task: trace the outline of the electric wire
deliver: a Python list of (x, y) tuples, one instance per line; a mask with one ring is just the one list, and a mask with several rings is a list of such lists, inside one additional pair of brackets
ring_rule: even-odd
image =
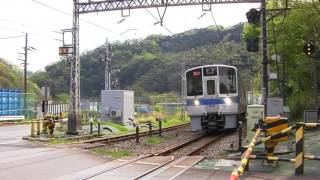
[(285, 18), (286, 18), (288, 6), (288, 0), (286, 0), (285, 3), (285, 11), (280, 24), (279, 30), (277, 32), (275, 38), (276, 36), (276, 40), (277, 38), (282, 30), (283, 30)]
[(23, 32), (19, 30), (14, 29), (6, 27), (4, 27), (0, 26), (0, 29), (6, 29), (4, 30), (15, 32), (24, 34), (26, 32)]
[(27, 24), (15, 21), (10, 20), (8, 19), (0, 18), (0, 21), (6, 22), (8, 23), (15, 24), (26, 27), (39, 30), (45, 31), (53, 33), (60, 33), (54, 30), (45, 28), (38, 26), (34, 26)]
[[(104, 30), (109, 32), (120, 36), (125, 37), (125, 36), (119, 34), (105, 27), (91, 22), (91, 21), (81, 18), (79, 18), (79, 20), (91, 25)], [(74, 16), (71, 14), (66, 12), (54, 7), (44, 3), (37, 0), (31, 0), (34, 2), (38, 4), (48, 8), (52, 10), (56, 11), (69, 16)]]
[[(28, 34), (42, 38), (43, 38), (55, 41), (63, 41), (61, 40), (50, 37), (46, 36), (36, 33), (32, 32), (28, 32)], [(15, 29), (5, 27), (1, 27), (0, 25), (0, 29), (3, 29), (14, 32), (25, 34), (27, 32), (23, 32)]]
[(4, 37), (0, 37), (0, 39), (4, 40), (7, 39), (12, 39), (17, 38), (24, 37), (24, 35), (19, 35), (17, 36), (12, 36)]
[[(215, 25), (217, 30), (217, 32), (221, 40), (221, 42), (222, 42), (224, 47), (227, 48), (226, 41), (223, 40), (223, 36), (222, 35), (219, 27), (218, 24), (217, 24), (213, 14), (212, 10), (210, 10), (210, 14)], [(230, 42), (229, 46), (230, 48), (230, 52), (233, 52), (233, 50), (231, 42)]]
[[(144, 9), (157, 21), (159, 21), (157, 17), (152, 14), (147, 8)], [(172, 35), (175, 35), (165, 26), (162, 22), (162, 25), (167, 31), (169, 33)]]
[(210, 9), (210, 14), (215, 25), (219, 36), (222, 42), (223, 42), (223, 38), (221, 33), (220, 30), (219, 26), (217, 24), (215, 19), (213, 15), (213, 13)]

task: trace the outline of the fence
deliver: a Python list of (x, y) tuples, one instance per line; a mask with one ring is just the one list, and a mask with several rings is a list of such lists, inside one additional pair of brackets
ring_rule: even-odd
[(59, 115), (62, 111), (64, 113), (69, 112), (69, 104), (48, 104), (45, 111), (46, 111), (47, 114), (55, 115)]

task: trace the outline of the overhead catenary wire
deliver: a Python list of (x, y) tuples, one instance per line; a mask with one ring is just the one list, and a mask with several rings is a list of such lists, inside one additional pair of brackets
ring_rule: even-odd
[[(79, 20), (91, 25), (109, 32), (120, 36), (125, 37), (125, 36), (119, 34), (103, 26), (93, 23), (92, 22), (82, 18), (79, 18)], [(74, 14), (68, 13), (66, 12), (54, 7), (44, 3), (37, 0), (31, 0), (34, 2), (38, 4), (53, 10), (61, 13), (72, 17), (73, 15)]]
[(282, 30), (283, 29), (283, 25), (286, 18), (288, 6), (288, 0), (286, 0), (285, 3), (285, 9), (284, 14), (281, 21), (280, 26), (275, 36), (275, 38), (276, 40)]
[(4, 37), (0, 37), (0, 39), (4, 40), (9, 39), (13, 39), (17, 38), (24, 37), (24, 35), (19, 35), (17, 36), (12, 36)]
[[(154, 15), (146, 8), (145, 9), (156, 21), (160, 21), (161, 20), (157, 20), (159, 19)], [(162, 23), (162, 25), (167, 31), (169, 33), (172, 35), (174, 34)]]
[[(31, 35), (36, 36), (38, 37), (47, 39), (55, 41), (61, 41), (61, 40), (46, 36), (36, 33), (32, 32), (27, 32)], [(5, 27), (1, 27), (0, 25), (0, 29), (4, 29), (10, 31), (19, 33), (23, 34), (27, 33), (19, 30), (18, 30), (10, 28)]]
[(0, 22), (1, 21), (9, 23), (18, 25), (34, 29), (45, 31), (53, 33), (58, 33), (57, 31), (50, 29), (38, 26), (35, 26), (19, 22), (10, 20), (8, 19), (0, 18)]
[[(227, 46), (226, 47), (226, 43), (223, 39), (223, 36), (222, 35), (219, 27), (218, 24), (217, 24), (213, 14), (212, 10), (210, 10), (210, 14), (215, 25), (216, 26), (217, 32), (221, 40), (221, 42), (222, 42), (224, 47), (226, 48)], [(231, 41), (229, 45), (230, 45), (230, 50), (232, 53), (232, 48)]]

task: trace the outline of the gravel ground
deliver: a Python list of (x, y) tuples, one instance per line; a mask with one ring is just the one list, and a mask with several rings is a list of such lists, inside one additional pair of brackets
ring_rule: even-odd
[[(144, 155), (153, 153), (161, 150), (165, 148), (166, 147), (172, 146), (180, 142), (185, 141), (198, 134), (200, 133), (198, 132), (193, 132), (188, 128), (182, 128), (174, 131), (164, 132), (162, 134), (161, 143), (155, 144), (146, 143), (150, 136), (140, 138), (140, 144), (136, 144), (135, 139), (134, 139), (123, 141), (119, 143), (114, 143), (108, 144), (103, 148), (105, 148), (111, 151), (126, 150), (132, 151), (135, 155)], [(158, 136), (156, 135), (151, 136), (157, 138)]]
[(222, 138), (209, 145), (209, 146), (199, 152), (198, 155), (206, 156), (207, 159), (219, 159), (229, 154), (230, 153), (224, 150), (236, 150), (238, 147), (238, 133), (237, 131), (233, 131), (231, 132), (227, 132), (225, 137)]
[[(177, 144), (188, 140), (197, 135), (201, 134), (201, 132), (193, 132), (188, 128), (182, 128), (176, 131), (164, 132), (163, 135), (162, 142), (157, 144), (153, 144), (147, 143), (148, 137), (144, 137), (140, 138), (140, 144), (138, 145), (136, 144), (135, 139), (123, 141), (124, 142), (108, 144), (104, 148), (110, 151), (127, 150), (132, 151), (136, 155), (145, 155), (157, 152), (167, 147), (172, 146)], [(198, 154), (203, 155), (209, 159), (216, 158), (220, 158), (226, 154), (225, 149), (230, 149), (230, 146), (232, 143), (235, 150), (238, 146), (238, 135), (236, 131), (232, 132), (228, 132), (226, 136), (210, 145), (205, 149)], [(156, 134), (152, 137), (158, 137)]]

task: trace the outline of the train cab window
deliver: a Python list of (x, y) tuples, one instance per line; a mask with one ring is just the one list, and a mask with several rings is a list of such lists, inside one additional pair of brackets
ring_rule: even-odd
[(213, 67), (205, 67), (204, 70), (204, 76), (217, 76), (217, 67), (215, 66)]
[(198, 69), (194, 69), (196, 70), (189, 71), (186, 73), (187, 89), (187, 96), (196, 96), (203, 95), (202, 78), (202, 69), (200, 68)]
[(234, 68), (224, 67), (219, 67), (219, 88), (220, 94), (228, 94), (237, 93), (236, 73), (236, 72)]
[(215, 80), (207, 80), (207, 94), (210, 95), (215, 95), (216, 94), (215, 91)]

